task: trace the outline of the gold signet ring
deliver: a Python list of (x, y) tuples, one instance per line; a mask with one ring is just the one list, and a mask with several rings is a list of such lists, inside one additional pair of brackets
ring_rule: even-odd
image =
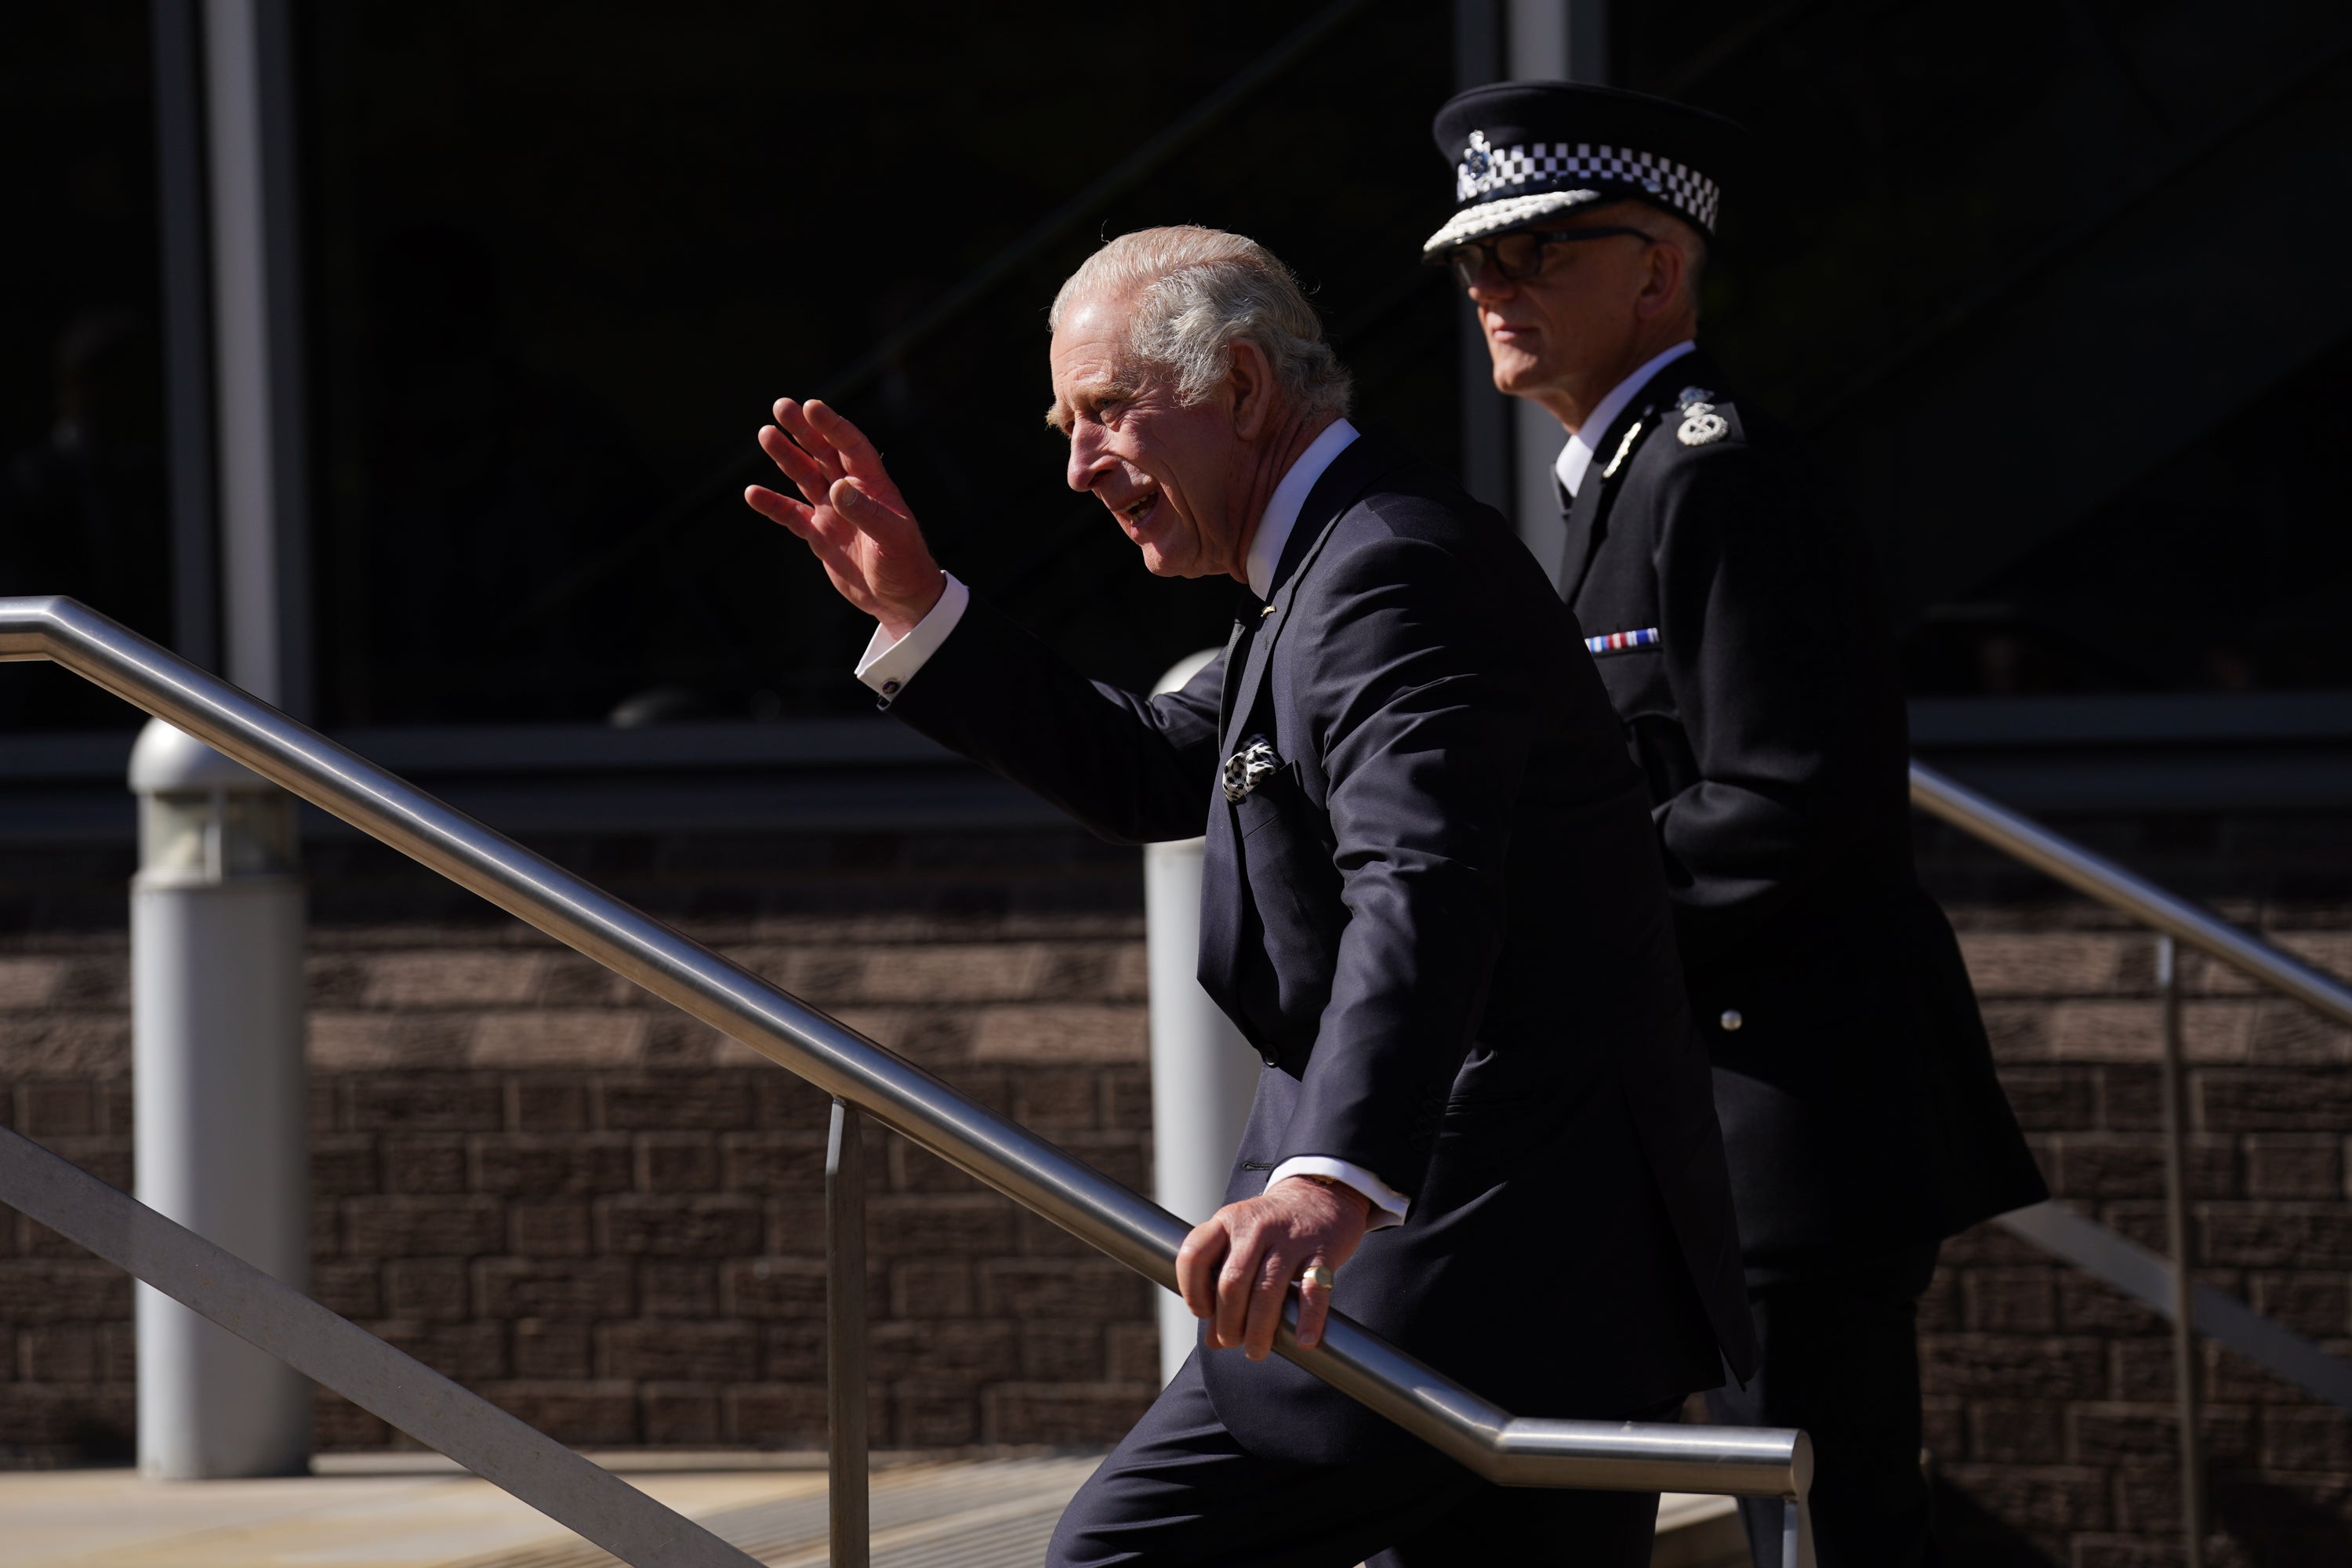
[(1301, 1285), (1309, 1284), (1317, 1286), (1327, 1291), (1333, 1289), (1335, 1277), (1331, 1268), (1325, 1265), (1318, 1264), (1307, 1268), (1301, 1277)]

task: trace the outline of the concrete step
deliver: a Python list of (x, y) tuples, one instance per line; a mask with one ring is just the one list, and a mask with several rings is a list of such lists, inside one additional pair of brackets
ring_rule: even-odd
[(1748, 1568), (1748, 1541), (1738, 1517), (1736, 1501), (1728, 1497), (1667, 1493), (1662, 1497), (1651, 1568)]
[[(611, 1568), (614, 1559), (436, 1455), (323, 1456), (313, 1477), (265, 1480), (153, 1484), (128, 1469), (0, 1473), (0, 1535), (10, 1568)], [(872, 1479), (875, 1568), (1035, 1568), (1063, 1508), (1098, 1461), (1092, 1456), (950, 1460), (883, 1459)], [(651, 1495), (702, 1522), (773, 1568), (823, 1568), (826, 1556), (825, 1478), (816, 1456), (664, 1454), (596, 1456)], [(1746, 1559), (1736, 1515), (1727, 1499), (1669, 1497), (1662, 1502), (1655, 1568), (1735, 1568)]]

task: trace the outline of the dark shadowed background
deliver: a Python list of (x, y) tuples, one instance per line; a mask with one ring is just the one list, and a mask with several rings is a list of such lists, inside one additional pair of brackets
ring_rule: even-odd
[[(734, 500), (768, 399), (826, 384), (1322, 8), (1291, 0), (1090, 14), (1075, 41), (1063, 13), (1024, 7), (588, 6), (342, 5), (302, 9), (294, 34), (311, 515), (310, 606), (316, 715), (333, 725), (597, 720), (635, 697), (635, 717), (755, 721), (864, 710), (844, 670), (864, 635), (799, 552)], [(2352, 545), (2327, 406), (2352, 315), (2338, 273), (2347, 153), (2342, 8), (2276, 0), (2232, 7), (2226, 28), (2190, 5), (2003, 1), (1969, 7), (1693, 3), (1619, 7), (1611, 29), (1613, 79), (1734, 113), (1763, 138), (1760, 177), (1736, 199), (1707, 292), (1707, 333), (1748, 392), (1812, 434), (1880, 534), (1915, 691), (1935, 695), (2352, 688)], [(1364, 5), (1144, 179), (1082, 214), (940, 330), (849, 389), (845, 405), (879, 437), (948, 563), (1098, 674), (1136, 686), (1216, 633), (1228, 589), (1150, 581), (1096, 507), (1062, 490), (1057, 440), (1044, 430), (1044, 305), (1099, 236), (1173, 220), (1229, 226), (1261, 238), (1299, 270), (1360, 380), (1360, 405), (1450, 464), (1461, 456), (1456, 304), (1414, 253), (1446, 205), (1447, 175), (1423, 129), (1455, 79), (1454, 18), (1439, 5)], [(159, 636), (172, 635), (162, 483), (155, 153), (146, 6), (102, 3), (11, 7), (0, 52), (0, 110), (20, 240), (0, 258), (0, 588), (73, 592)], [(120, 722), (110, 707), (7, 669), (0, 702), (36, 725)]]

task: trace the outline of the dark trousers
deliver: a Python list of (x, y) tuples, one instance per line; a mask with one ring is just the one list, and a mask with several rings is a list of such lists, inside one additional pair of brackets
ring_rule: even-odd
[[(1916, 1303), (1932, 1278), (1938, 1248), (1932, 1246), (1820, 1265), (1749, 1270), (1749, 1296), (1760, 1354), (1760, 1371), (1744, 1390), (1727, 1388), (1707, 1395), (1711, 1419), (1720, 1424), (1802, 1428), (1811, 1439), (1815, 1465), (1810, 1497), (1818, 1568), (1922, 1568), (1940, 1562), (1930, 1538), (1929, 1494), (1919, 1463), (1921, 1428)], [(1739, 1506), (1757, 1568), (1782, 1568), (1783, 1508), (1776, 1500), (1743, 1500)]]
[[(1461, 1568), (1467, 1564), (1576, 1564), (1580, 1568), (1645, 1568), (1651, 1559), (1657, 1495), (1494, 1487), (1431, 1450), (1338, 1466), (1265, 1461), (1244, 1451), (1219, 1421), (1202, 1385), (1196, 1352), (1132, 1431), (1076, 1496), (1057, 1526), (1047, 1559), (1049, 1568), (1100, 1568), (1114, 1563), (1155, 1568)], [(1635, 1419), (1673, 1419), (1670, 1409), (1642, 1412)]]

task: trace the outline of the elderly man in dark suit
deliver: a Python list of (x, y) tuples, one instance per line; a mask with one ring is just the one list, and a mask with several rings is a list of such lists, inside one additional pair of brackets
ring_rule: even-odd
[(1311, 1350), (1331, 1305), (1520, 1414), (1659, 1419), (1750, 1355), (1727, 1192), (1703, 1054), (1688, 1020), (1645, 795), (1571, 617), (1502, 521), (1433, 468), (1345, 419), (1349, 384), (1290, 274), (1254, 242), (1209, 229), (1131, 234), (1103, 247), (1065, 286), (1052, 311), (1053, 423), (1069, 437), (1068, 483), (1097, 496), (1158, 574), (1233, 576), (1249, 588), (1227, 652), (1178, 692), (1150, 700), (1087, 680), (940, 570), (868, 443), (835, 411), (783, 400), (761, 441), (802, 499), (754, 487), (750, 504), (805, 539), (841, 592), (880, 623), (859, 673), (894, 714), (1125, 842), (1207, 835), (1200, 977), (1265, 1062), (1223, 1209), (1191, 1234), (1178, 1263), (1184, 1298), (1202, 1321), (1200, 1350), (1067, 1510), (1052, 1549), (1055, 1564), (1398, 1564), (1558, 1561), (1645, 1564), (1655, 1497), (1493, 1489), (1269, 1352), (1292, 1284), (1299, 1286), (1298, 1343)]
[[(1511, 82), (1470, 89), (1439, 110), (1435, 139), (1455, 174), (1456, 214), (1424, 247), (1425, 259), (1451, 266), (1484, 327), (1498, 389), (1540, 405), (1563, 428), (1556, 471), (1568, 542), (1556, 569), (1633, 756), (1648, 776), (1691, 999), (1710, 1048), (1764, 1365), (1757, 1381), (1712, 1400), (1717, 1420), (1806, 1429), (1814, 1445), (1813, 1521), (1822, 1568), (1896, 1568), (1930, 1561), (1915, 1323), (1943, 1237), (2047, 1194), (2000, 1089), (1953, 931), (1915, 877), (1909, 833), (1906, 710), (1885, 608), (1859, 530), (1791, 438), (1737, 396), (1697, 343), (1697, 285), (1725, 193), (1746, 162), (1746, 133), (1727, 120), (1651, 97), (1563, 83)], [(1780, 1510), (1742, 1503), (1759, 1568), (1781, 1563)]]

